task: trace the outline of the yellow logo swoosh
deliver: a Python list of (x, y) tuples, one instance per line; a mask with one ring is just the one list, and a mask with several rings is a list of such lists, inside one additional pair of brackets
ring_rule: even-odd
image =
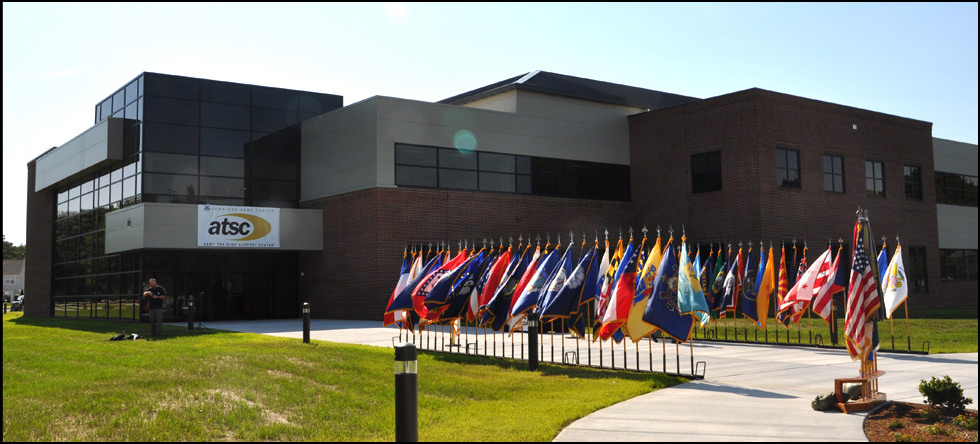
[(264, 219), (251, 214), (235, 213), (230, 213), (218, 217), (230, 216), (242, 218), (251, 222), (254, 228), (251, 234), (239, 239), (229, 239), (233, 241), (247, 241), (259, 239), (265, 236), (271, 232), (271, 224)]

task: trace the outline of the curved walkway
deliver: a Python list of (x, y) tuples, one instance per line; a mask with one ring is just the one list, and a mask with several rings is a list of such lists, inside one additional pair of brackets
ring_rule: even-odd
[[(846, 414), (811, 410), (810, 401), (817, 395), (833, 392), (833, 378), (855, 376), (858, 365), (849, 359), (845, 351), (801, 347), (695, 342), (695, 359), (708, 362), (705, 379), (649, 393), (595, 412), (569, 425), (556, 437), (555, 441), (866, 441), (863, 429), (864, 414)], [(963, 387), (965, 396), (978, 402), (978, 353), (928, 355), (880, 354), (879, 368), (887, 373), (879, 381), (879, 387), (889, 400), (923, 402), (918, 390), (919, 381), (934, 376), (948, 375)], [(389, 347), (398, 330), (379, 327), (375, 321), (311, 320), (311, 339)], [(205, 324), (209, 328), (302, 338), (302, 322), (298, 320), (266, 320), (217, 322)]]

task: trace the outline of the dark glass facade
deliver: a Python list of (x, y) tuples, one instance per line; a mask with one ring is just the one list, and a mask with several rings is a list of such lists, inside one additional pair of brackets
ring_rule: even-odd
[(205, 319), (294, 316), (296, 312), (296, 253), (184, 253), (143, 251), (105, 254), (105, 219), (108, 212), (143, 202), (201, 203), (296, 208), (299, 194), (299, 122), (343, 106), (339, 96), (151, 73), (143, 73), (95, 106), (95, 124), (111, 117), (124, 119), (124, 159), (118, 165), (74, 181), (57, 189), (52, 302), (55, 316), (140, 320), (141, 304), (138, 295), (149, 277), (155, 277), (170, 292), (165, 318), (181, 317), (189, 295), (204, 296)]
[(557, 197), (620, 201), (630, 201), (630, 166), (489, 152), (461, 151), (456, 149), (395, 143), (395, 183), (399, 186), (513, 193)]

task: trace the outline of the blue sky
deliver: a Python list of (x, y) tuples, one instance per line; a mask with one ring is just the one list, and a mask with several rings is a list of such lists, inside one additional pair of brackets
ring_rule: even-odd
[(710, 4), (583, 3), (401, 4), (366, 3), (284, 4), (3, 3), (3, 235), (16, 245), (26, 241), (26, 163), (51, 147), (60, 145), (92, 126), (95, 104), (143, 71), (157, 72), (344, 95), (345, 105), (376, 95), (435, 101), (536, 69), (703, 98), (755, 87), (932, 122), (933, 136), (976, 144), (978, 120), (978, 3)]

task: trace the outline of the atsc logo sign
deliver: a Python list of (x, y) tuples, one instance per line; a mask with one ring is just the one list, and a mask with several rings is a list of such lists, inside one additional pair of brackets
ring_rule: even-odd
[(198, 246), (207, 247), (234, 247), (279, 248), (279, 208), (221, 206), (213, 205), (199, 205), (198, 218)]

